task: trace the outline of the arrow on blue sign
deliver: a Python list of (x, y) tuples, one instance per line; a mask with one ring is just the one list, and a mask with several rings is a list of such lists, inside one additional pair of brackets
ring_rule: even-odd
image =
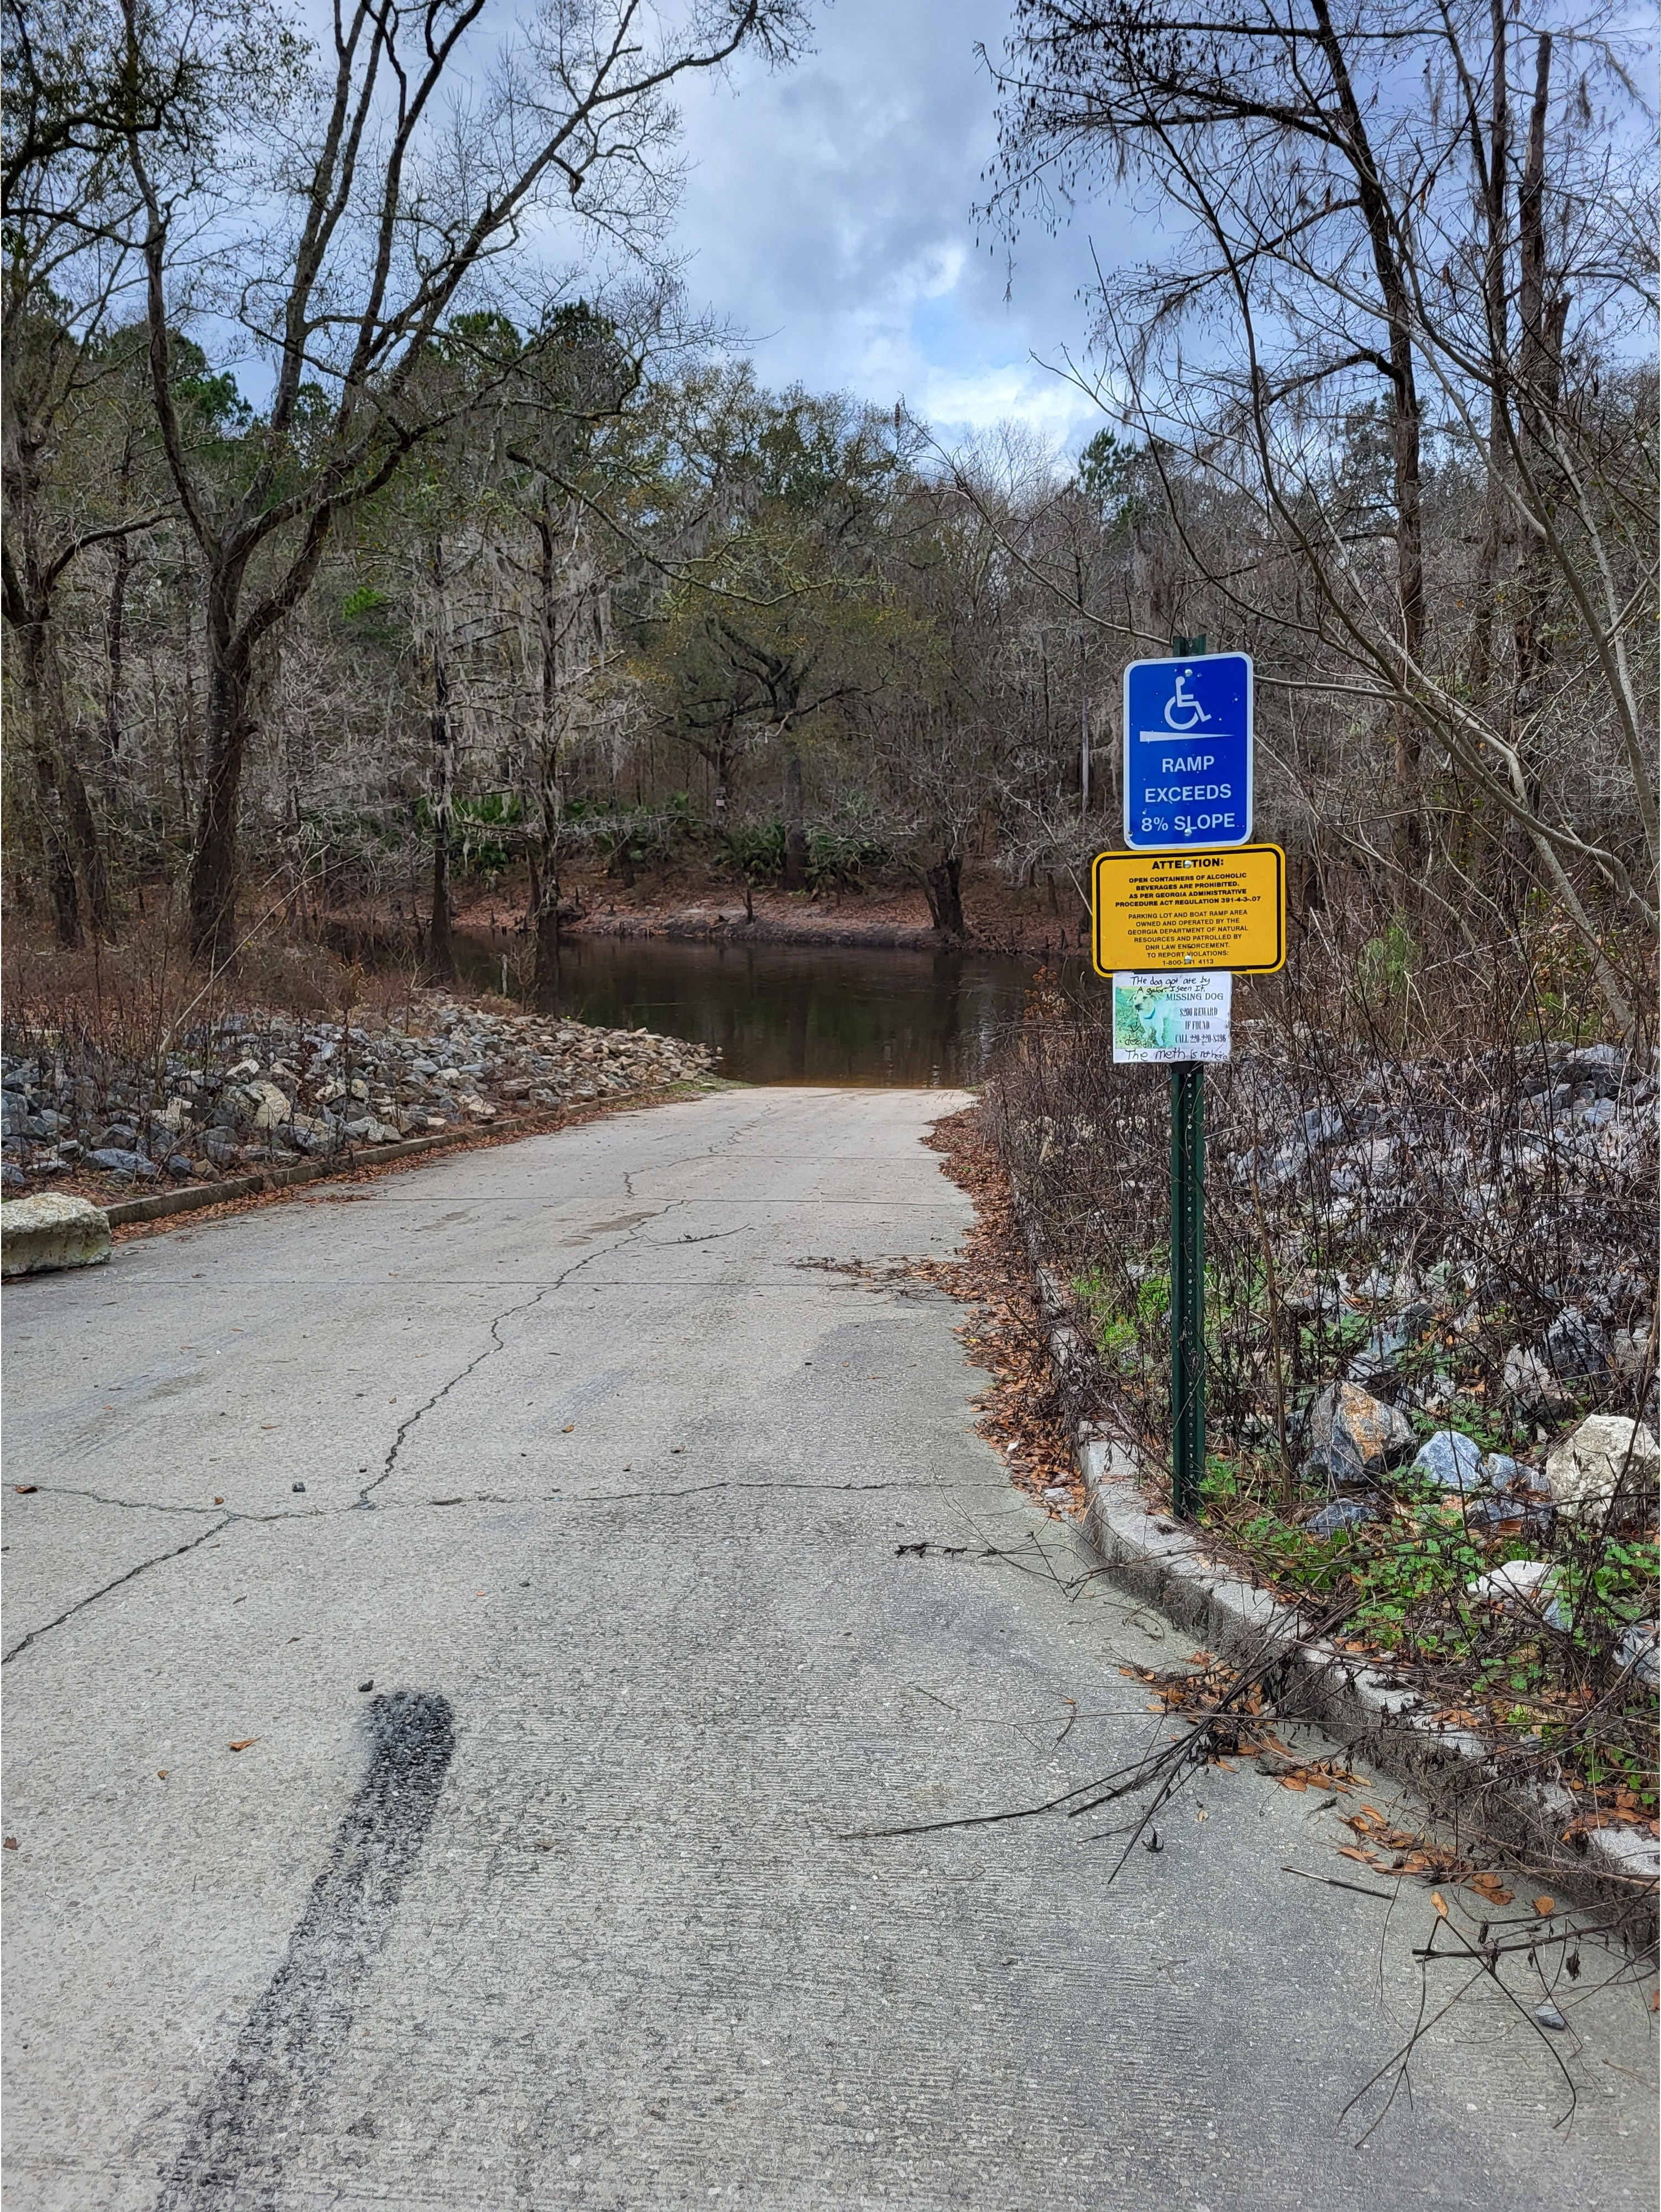
[(1250, 842), (1252, 825), (1252, 660), (1246, 653), (1222, 653), (1134, 662), (1125, 672), (1125, 837), (1131, 849), (1167, 850), (1240, 845)]

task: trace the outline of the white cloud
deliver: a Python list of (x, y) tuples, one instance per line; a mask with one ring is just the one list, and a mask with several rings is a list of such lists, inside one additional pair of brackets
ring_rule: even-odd
[(760, 373), (771, 382), (846, 388), (888, 405), (899, 395), (951, 432), (1015, 416), (1045, 435), (1070, 442), (1100, 419), (1083, 396), (1035, 363), (1080, 345), (1088, 316), (1076, 293), (1090, 272), (1085, 230), (1021, 240), (1010, 267), (1003, 240), (978, 228), (973, 211), (996, 153), (995, 91), (974, 45), (999, 50), (1008, 18), (1005, 0), (840, 0), (820, 16), (819, 52), (787, 73), (744, 72), (735, 87), (696, 86), (682, 99), (690, 171), (676, 244), (693, 257), (685, 274), (692, 299), (712, 305), (746, 333)]

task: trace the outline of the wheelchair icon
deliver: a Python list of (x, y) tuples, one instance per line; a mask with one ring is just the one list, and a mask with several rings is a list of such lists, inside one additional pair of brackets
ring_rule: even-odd
[[(1191, 671), (1183, 669), (1175, 678), (1173, 696), (1165, 705), (1164, 716), (1167, 727), (1176, 732), (1187, 732), (1211, 719), (1200, 704), (1189, 695), (1185, 689), (1185, 678)], [(1185, 712), (1186, 719), (1178, 720), (1178, 709)]]

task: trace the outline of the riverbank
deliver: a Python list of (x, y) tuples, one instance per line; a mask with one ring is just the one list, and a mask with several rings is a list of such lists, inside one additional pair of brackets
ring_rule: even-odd
[[(603, 868), (577, 868), (562, 878), (562, 935), (570, 939), (640, 937), (772, 945), (868, 947), (874, 950), (961, 951), (1043, 960), (1079, 956), (1088, 949), (1088, 927), (1066, 893), (1048, 884), (1023, 889), (991, 878), (967, 879), (963, 887), (965, 931), (957, 936), (936, 927), (922, 890), (904, 883), (878, 883), (813, 891), (743, 887), (685, 864), (652, 871), (628, 886)], [(524, 886), (510, 876), (494, 887), (458, 886), (452, 927), (506, 949), (529, 938)], [(414, 918), (400, 914), (364, 918), (364, 927), (394, 934), (413, 926)]]
[(886, 950), (981, 951), (1040, 960), (1078, 955), (1085, 941), (1058, 915), (1026, 911), (1022, 904), (991, 887), (961, 938), (934, 927), (921, 894), (874, 894), (839, 901), (782, 892), (755, 892), (748, 908), (742, 896), (676, 898), (673, 894), (634, 899), (608, 888), (567, 925), (567, 933), (579, 937), (641, 937), (773, 945), (845, 946)]

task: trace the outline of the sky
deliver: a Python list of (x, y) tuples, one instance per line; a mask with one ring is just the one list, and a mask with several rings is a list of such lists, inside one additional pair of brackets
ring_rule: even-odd
[(738, 326), (764, 382), (846, 391), (888, 408), (898, 398), (950, 439), (1012, 419), (1073, 450), (1104, 421), (1087, 398), (1041, 364), (1081, 346), (1088, 316), (1077, 295), (1118, 216), (1106, 207), (1081, 212), (1056, 240), (1029, 234), (1009, 249), (973, 218), (996, 147), (995, 94), (975, 42), (999, 55), (1009, 17), (1008, 0), (838, 0), (817, 11), (816, 52), (785, 72), (746, 67), (728, 83), (705, 82), (679, 94), (689, 173), (673, 245), (685, 257), (688, 294)]

